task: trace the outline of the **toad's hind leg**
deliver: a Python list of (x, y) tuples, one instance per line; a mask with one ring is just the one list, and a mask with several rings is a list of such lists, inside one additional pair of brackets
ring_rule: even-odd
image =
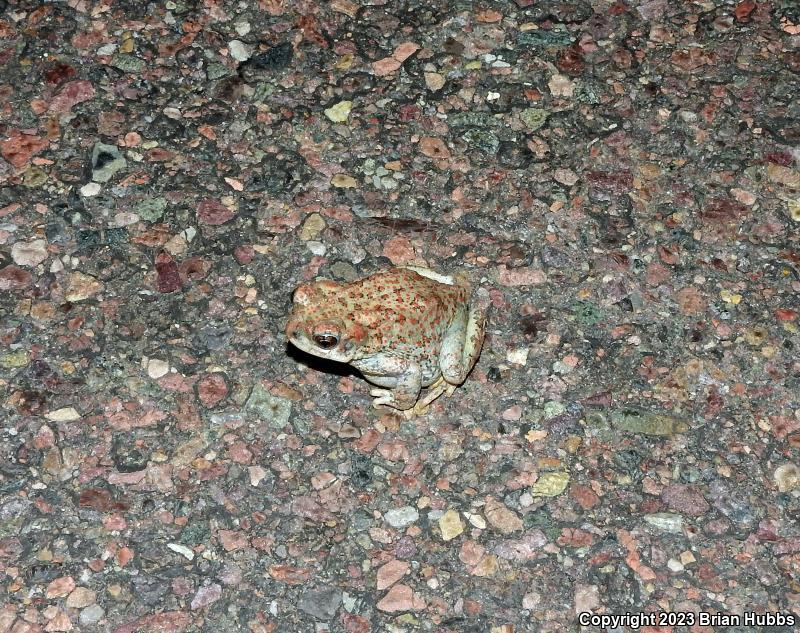
[(458, 386), (464, 381), (479, 357), (484, 336), (489, 307), (491, 302), (488, 291), (483, 288), (477, 288), (472, 296), (466, 316), (454, 319), (444, 336), (440, 361), (440, 367), (444, 380), (452, 386)]
[(424, 397), (417, 402), (412, 409), (405, 411), (406, 418), (410, 418), (416, 415), (423, 415), (427, 414), (430, 404), (445, 393), (449, 396), (455, 391), (457, 385), (449, 384), (441, 375), (435, 382), (428, 387)]

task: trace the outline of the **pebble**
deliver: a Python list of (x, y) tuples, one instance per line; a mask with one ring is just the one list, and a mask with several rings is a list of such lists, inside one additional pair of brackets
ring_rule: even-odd
[(710, 506), (703, 496), (698, 490), (691, 486), (682, 484), (672, 484), (664, 489), (661, 496), (664, 501), (669, 507), (682, 513), (692, 516), (698, 516), (709, 512)]
[(127, 167), (127, 162), (120, 152), (117, 146), (99, 142), (94, 145), (91, 158), (92, 164), (92, 180), (97, 183), (107, 183), (118, 172)]
[(674, 573), (676, 573), (684, 571), (684, 565), (680, 561), (673, 558), (670, 558), (667, 562), (668, 569)]
[(787, 463), (779, 466), (774, 472), (773, 476), (780, 493), (790, 492), (800, 486), (800, 468), (795, 464), (791, 463)]
[(543, 127), (547, 120), (549, 115), (548, 111), (540, 108), (528, 108), (521, 111), (519, 116), (527, 127), (529, 131), (535, 131)]
[(340, 188), (353, 188), (357, 186), (357, 181), (351, 176), (347, 174), (342, 173), (338, 173), (333, 176), (330, 181), (332, 186)]
[(787, 202), (787, 208), (788, 214), (791, 220), (795, 222), (800, 222), (800, 199), (792, 199)]
[(376, 584), (377, 589), (381, 591), (389, 587), (398, 581), (407, 574), (411, 566), (408, 562), (394, 559), (382, 565), (377, 571)]
[(416, 508), (412, 506), (405, 506), (400, 508), (392, 509), (384, 513), (384, 519), (390, 525), (395, 528), (404, 528), (416, 522), (419, 518), (419, 514)]
[(532, 610), (536, 608), (540, 605), (542, 600), (542, 596), (540, 593), (533, 591), (524, 594), (522, 601), (522, 607), (528, 610)]
[(191, 562), (195, 556), (195, 552), (190, 548), (184, 545), (177, 543), (168, 543), (167, 548), (179, 554)]
[(464, 530), (464, 525), (457, 511), (453, 509), (448, 509), (439, 519), (438, 524), (444, 541), (449, 541), (460, 535)]
[(135, 210), (136, 214), (143, 220), (149, 222), (156, 222), (162, 218), (167, 206), (167, 200), (163, 197), (156, 197), (143, 200), (136, 205)]
[(196, 212), (198, 221), (201, 223), (213, 226), (218, 226), (224, 224), (234, 218), (236, 214), (234, 211), (217, 200), (209, 198), (203, 200), (198, 204)]
[(527, 347), (508, 350), (506, 353), (506, 360), (510, 363), (522, 366), (527, 365), (528, 357), (531, 350)]
[(45, 596), (49, 599), (60, 598), (64, 598), (70, 594), (75, 589), (76, 585), (74, 578), (70, 576), (62, 576), (51, 581), (47, 586), (45, 592)]
[(26, 366), (30, 360), (30, 355), (28, 351), (24, 350), (18, 350), (0, 355), (0, 367), (8, 369), (12, 369)]
[(443, 75), (439, 73), (435, 72), (425, 72), (424, 75), (425, 82), (428, 89), (434, 92), (440, 90), (445, 84), (445, 79)]
[(89, 626), (97, 623), (104, 617), (105, 613), (104, 609), (98, 604), (94, 604), (89, 606), (88, 606), (82, 610), (79, 616), (79, 623), (84, 626)]
[(199, 399), (205, 407), (211, 408), (219, 404), (228, 395), (228, 386), (223, 375), (216, 373), (205, 375), (198, 383), (197, 390)]
[(233, 40), (229, 42), (228, 48), (232, 58), (239, 62), (247, 61), (251, 57), (252, 53), (251, 48), (246, 44), (239, 40)]
[(65, 407), (46, 413), (45, 416), (48, 420), (59, 422), (68, 422), (77, 420), (81, 418), (81, 416), (75, 408), (71, 407)]
[(571, 186), (577, 183), (579, 179), (578, 175), (573, 171), (569, 169), (560, 168), (555, 170), (554, 175), (554, 180), (564, 185)]
[(484, 513), (489, 524), (498, 531), (507, 535), (519, 530), (523, 528), (522, 520), (511, 510), (503, 504), (492, 497), (487, 497)]
[(96, 595), (94, 591), (85, 587), (76, 587), (68, 596), (65, 603), (68, 608), (76, 608), (81, 609), (95, 603), (96, 599)]
[(85, 197), (92, 197), (96, 196), (100, 193), (102, 189), (101, 185), (96, 182), (91, 182), (81, 187), (80, 190), (81, 195)]
[(561, 97), (570, 98), (574, 95), (575, 85), (569, 78), (563, 75), (557, 74), (551, 77), (547, 84), (552, 95), (556, 97)]
[(376, 605), (379, 610), (390, 613), (406, 611), (416, 611), (424, 609), (426, 605), (422, 598), (412, 591), (411, 587), (404, 584), (395, 584), (383, 598)]
[(612, 426), (616, 429), (633, 433), (657, 436), (668, 436), (686, 432), (689, 428), (688, 424), (679, 418), (665, 414), (629, 408), (613, 410), (610, 418)]
[(192, 600), (190, 606), (192, 610), (202, 609), (209, 606), (221, 598), (222, 594), (222, 586), (216, 583), (212, 583), (199, 589)]
[(85, 300), (94, 296), (104, 289), (104, 283), (92, 276), (78, 271), (71, 273), (68, 283), (68, 289), (65, 297), (67, 301), (76, 302)]
[(596, 611), (601, 605), (599, 587), (596, 585), (578, 584), (575, 587), (574, 602), (574, 611), (576, 614)]
[(342, 594), (341, 590), (335, 587), (327, 587), (308, 590), (301, 595), (298, 605), (299, 609), (312, 616), (323, 621), (332, 619), (335, 615), (342, 601)]
[(326, 223), (323, 217), (318, 213), (312, 213), (304, 221), (299, 233), (299, 238), (304, 241), (316, 240), (326, 227)]
[(644, 516), (644, 520), (649, 524), (659, 530), (670, 533), (679, 534), (683, 532), (683, 518), (681, 515), (669, 513), (653, 513)]
[(157, 379), (163, 377), (169, 372), (170, 366), (168, 362), (160, 359), (152, 358), (145, 358), (143, 360), (146, 366), (146, 370), (149, 377), (153, 379)]
[(531, 488), (531, 494), (535, 497), (553, 497), (559, 495), (567, 488), (570, 478), (569, 473), (563, 472), (548, 472), (542, 474)]
[(353, 105), (353, 101), (342, 101), (324, 110), (325, 115), (334, 123), (343, 123), (347, 121)]
[(288, 423), (291, 412), (292, 405), (290, 400), (274, 396), (259, 383), (256, 383), (244, 407), (245, 411), (250, 413), (265, 421), (273, 428), (278, 430), (282, 429)]
[(48, 256), (47, 243), (45, 239), (38, 239), (28, 242), (17, 242), (12, 246), (11, 253), (12, 258), (15, 263), (21, 266), (35, 266), (46, 260)]

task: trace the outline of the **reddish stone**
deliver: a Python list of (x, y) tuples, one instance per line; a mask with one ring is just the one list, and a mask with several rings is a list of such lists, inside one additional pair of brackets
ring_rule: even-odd
[(386, 563), (377, 570), (377, 590), (383, 590), (389, 587), (402, 578), (410, 570), (410, 563), (394, 559)]
[(162, 293), (170, 293), (182, 288), (182, 283), (177, 264), (174, 262), (169, 254), (165, 252), (161, 252), (156, 256), (155, 265), (157, 275), (156, 284), (156, 289)]
[(124, 502), (115, 500), (109, 491), (99, 488), (89, 488), (81, 491), (79, 499), (79, 506), (91, 508), (100, 512), (121, 511), (127, 510), (129, 506)]
[(228, 387), (223, 376), (217, 373), (204, 376), (197, 384), (198, 396), (204, 406), (210, 408), (216, 405), (225, 398), (228, 392)]
[(590, 171), (587, 176), (588, 181), (599, 188), (610, 191), (617, 194), (623, 194), (628, 192), (633, 189), (634, 179), (632, 172), (628, 170), (613, 171), (615, 172)]
[(423, 599), (412, 591), (411, 587), (403, 584), (395, 584), (386, 595), (376, 605), (379, 610), (390, 613), (404, 611), (417, 611), (425, 608), (425, 603)]
[(756, 8), (756, 3), (751, 0), (745, 0), (737, 5), (734, 11), (734, 15), (737, 21), (741, 23), (746, 23), (750, 22), (750, 16)]
[(292, 511), (295, 515), (310, 519), (319, 523), (333, 519), (334, 517), (330, 512), (309, 495), (297, 497), (292, 504)]
[(172, 159), (174, 157), (174, 153), (170, 151), (163, 148), (156, 147), (149, 150), (147, 153), (148, 160), (151, 162), (165, 162)]
[(567, 75), (576, 76), (582, 74), (586, 66), (580, 47), (576, 45), (572, 45), (563, 51), (559, 56), (556, 63), (559, 70)]
[(144, 631), (157, 631), (160, 633), (181, 633), (187, 629), (192, 621), (191, 616), (187, 613), (176, 611), (159, 612), (152, 615), (142, 617), (114, 629), (112, 633), (138, 633)]
[(192, 257), (180, 263), (179, 270), (179, 274), (184, 283), (191, 281), (198, 281), (204, 279), (212, 267), (211, 262), (200, 257)]
[(246, 465), (252, 463), (253, 453), (248, 449), (246, 444), (242, 441), (236, 441), (228, 447), (228, 456), (235, 462)]
[(419, 147), (422, 154), (429, 157), (437, 159), (450, 158), (451, 155), (448, 148), (441, 139), (433, 137), (422, 137), (419, 142)]
[(671, 277), (670, 271), (665, 267), (656, 261), (652, 261), (648, 266), (646, 272), (646, 280), (649, 285), (656, 286), (661, 284)]
[(222, 225), (235, 217), (235, 213), (214, 199), (204, 199), (198, 204), (197, 211), (198, 220), (203, 223), (211, 225)]
[(243, 245), (237, 246), (234, 250), (234, 256), (237, 262), (241, 265), (245, 265), (250, 263), (253, 259), (255, 252), (253, 246), (248, 244), (249, 245)]
[(49, 141), (34, 135), (24, 134), (17, 130), (12, 130), (6, 140), (0, 141), (0, 153), (11, 165), (17, 169), (21, 169), (29, 162), (33, 155), (40, 153), (49, 146)]
[(191, 580), (185, 577), (181, 576), (173, 579), (172, 584), (172, 589), (173, 593), (180, 596), (184, 596), (189, 594), (194, 589), (194, 585)]
[(578, 548), (591, 546), (594, 541), (594, 536), (590, 533), (584, 530), (569, 528), (563, 528), (561, 533), (556, 542), (559, 546), (566, 547), (571, 547)]
[(408, 449), (405, 443), (399, 440), (382, 442), (378, 447), (378, 452), (385, 460), (392, 462), (402, 461), (407, 462), (410, 456)]
[(748, 207), (730, 198), (716, 198), (709, 201), (699, 215), (701, 221), (707, 224), (714, 224), (735, 222), (749, 213)]
[(355, 450), (365, 453), (369, 453), (373, 451), (380, 441), (380, 434), (374, 429), (369, 429), (364, 432), (362, 436), (357, 440), (352, 445)]
[(70, 111), (72, 107), (82, 102), (89, 100), (95, 95), (95, 91), (90, 81), (86, 80), (76, 80), (65, 84), (61, 91), (52, 99), (49, 108), (50, 111), (58, 113), (65, 113)]
[(778, 536), (775, 522), (768, 519), (764, 519), (759, 523), (756, 535), (761, 541), (778, 541), (780, 537)]
[(221, 598), (222, 594), (222, 589), (220, 585), (213, 582), (212, 584), (205, 586), (199, 588), (190, 605), (192, 610), (202, 609), (212, 604)]
[(576, 484), (570, 487), (570, 496), (584, 509), (590, 509), (596, 506), (600, 501), (596, 493), (588, 486)]
[(62, 62), (58, 62), (48, 69), (44, 74), (45, 82), (52, 84), (60, 84), (72, 78), (76, 75), (76, 70), (68, 64)]
[(387, 57), (372, 63), (373, 72), (379, 76), (384, 76), (390, 74), (399, 69), (402, 63), (392, 57)]
[(340, 618), (342, 625), (347, 633), (370, 633), (371, 627), (369, 620), (357, 615), (348, 613), (346, 611), (342, 613)]
[(305, 583), (311, 576), (311, 570), (306, 568), (300, 568), (287, 565), (271, 565), (268, 570), (269, 575), (274, 579), (292, 585)]
[(218, 534), (218, 538), (224, 549), (228, 552), (243, 549), (249, 547), (249, 542), (244, 532), (236, 530), (220, 530)]
[(125, 567), (133, 559), (134, 555), (133, 551), (126, 546), (122, 546), (117, 552), (116, 557), (117, 564), (121, 567)]
[(0, 290), (19, 290), (28, 287), (32, 281), (32, 277), (31, 273), (14, 265), (8, 265), (0, 270)]
[(407, 263), (414, 259), (415, 255), (414, 249), (412, 243), (407, 237), (400, 236), (389, 239), (384, 246), (383, 255), (389, 259), (395, 265), (402, 265)]
[(710, 506), (701, 493), (691, 486), (680, 484), (674, 484), (665, 488), (662, 493), (662, 500), (672, 509), (691, 516), (698, 516), (704, 514), (709, 511)]
[(75, 589), (76, 584), (74, 580), (71, 576), (66, 576), (57, 578), (49, 583), (46, 589), (46, 597), (51, 599), (54, 598), (61, 598), (65, 597)]
[(471, 539), (466, 539), (462, 545), (459, 554), (459, 559), (466, 565), (471, 567), (477, 565), (485, 555), (485, 548), (475, 541)]
[(613, 393), (610, 391), (603, 391), (586, 397), (580, 400), (580, 402), (583, 406), (592, 407), (600, 407), (604, 408), (612, 406), (613, 400)]

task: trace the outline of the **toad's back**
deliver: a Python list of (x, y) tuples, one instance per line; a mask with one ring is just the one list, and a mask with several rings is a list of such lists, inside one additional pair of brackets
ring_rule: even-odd
[(338, 297), (341, 308), (347, 308), (347, 319), (362, 326), (369, 334), (359, 353), (360, 357), (381, 353), (420, 359), (430, 359), (438, 355), (442, 337), (456, 313), (465, 308), (470, 289), (466, 284), (450, 285), (425, 277), (410, 269), (391, 269), (345, 286), (344, 296)]

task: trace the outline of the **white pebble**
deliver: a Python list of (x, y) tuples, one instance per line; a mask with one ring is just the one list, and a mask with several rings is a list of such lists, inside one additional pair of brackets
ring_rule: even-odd
[(38, 239), (27, 242), (18, 242), (13, 245), (11, 249), (12, 258), (16, 264), (24, 266), (35, 266), (43, 262), (48, 256), (46, 239)]
[(82, 196), (87, 197), (91, 197), (95, 196), (99, 194), (102, 188), (100, 184), (95, 182), (91, 182), (81, 187), (80, 192)]
[(147, 366), (147, 373), (150, 378), (157, 379), (166, 375), (169, 371), (169, 363), (159, 359), (149, 359)]
[(243, 62), (247, 60), (251, 57), (251, 50), (247, 45), (239, 40), (232, 40), (228, 45), (230, 54), (236, 61)]

